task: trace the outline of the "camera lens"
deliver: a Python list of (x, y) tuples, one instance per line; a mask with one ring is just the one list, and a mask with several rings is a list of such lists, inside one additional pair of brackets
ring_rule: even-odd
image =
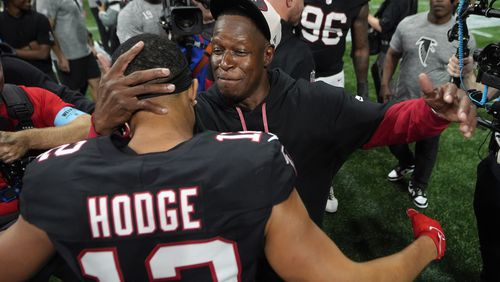
[(177, 15), (177, 16), (174, 20), (175, 24), (178, 28), (183, 30), (188, 29), (195, 25), (196, 23), (197, 22), (195, 17), (190, 17), (183, 15)]
[(171, 17), (172, 29), (172, 33), (178, 35), (189, 35), (201, 33), (201, 29), (203, 25), (202, 19), (201, 10), (195, 7), (176, 7), (172, 10)]

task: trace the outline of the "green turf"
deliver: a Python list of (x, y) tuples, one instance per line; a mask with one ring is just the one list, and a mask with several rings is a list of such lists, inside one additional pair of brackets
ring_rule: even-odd
[[(407, 182), (396, 184), (386, 181), (386, 175), (396, 162), (386, 147), (372, 150), (356, 152), (345, 164), (333, 181), (339, 202), (338, 213), (325, 215), (324, 230), (349, 257), (357, 261), (362, 261), (390, 254), (400, 250), (412, 241), (411, 225), (405, 214), (405, 209), (413, 206), (405, 190)], [(488, 132), (479, 129), (471, 140), (466, 140), (461, 136), (456, 126), (453, 125), (442, 134), (438, 158), (428, 189), (429, 206), (424, 213), (440, 220), (447, 236), (447, 252), (442, 261), (431, 263), (416, 281), (478, 281), (481, 264), (475, 220), (472, 205), (477, 162), (485, 155), (485, 146), (481, 146)], [(353, 92), (356, 86), (356, 82), (348, 49), (345, 57), (346, 89)], [(494, 38), (500, 38), (500, 30), (496, 28), (486, 28), (480, 30), (492, 34), (493, 38), (475, 36), (479, 47), (495, 41)], [(95, 37), (100, 38), (89, 10), (88, 14), (88, 24)], [(369, 9), (374, 12), (382, 0), (371, 0)], [(428, 1), (419, 1), (419, 12), (428, 9)], [(375, 99), (371, 76), (369, 76), (371, 101)], [(375, 57), (370, 57), (370, 62), (374, 63)]]
[[(407, 181), (395, 184), (387, 181), (386, 176), (389, 171), (397, 162), (387, 148), (379, 148), (373, 150), (356, 152), (346, 163), (333, 181), (339, 202), (339, 211), (334, 214), (327, 214), (324, 223), (324, 229), (349, 257), (358, 261), (362, 261), (390, 254), (403, 248), (412, 240), (411, 225), (404, 213), (407, 207), (413, 207), (406, 191)], [(447, 252), (441, 262), (434, 262), (422, 272), (417, 281), (479, 281), (481, 262), (475, 219), (472, 205), (476, 175), (476, 167), (481, 157), (486, 155), (486, 145), (482, 145), (490, 132), (479, 129), (471, 140), (466, 140), (461, 136), (456, 125), (453, 125), (442, 134), (438, 158), (430, 182), (428, 192), (429, 206), (424, 213), (440, 220), (447, 236)], [(353, 93), (356, 88), (356, 82), (348, 49), (345, 56), (346, 89)], [(497, 41), (494, 38), (500, 38), (499, 28), (481, 28), (480, 31), (492, 34), (491, 38), (475, 35), (478, 48)], [(376, 99), (370, 74), (369, 75), (371, 101)], [(428, 1), (419, 1), (419, 12), (428, 8)], [(375, 6), (381, 1), (370, 1), (371, 11), (376, 11)], [(481, 116), (488, 117), (481, 108)], [(371, 56), (370, 63), (375, 62), (375, 57)]]

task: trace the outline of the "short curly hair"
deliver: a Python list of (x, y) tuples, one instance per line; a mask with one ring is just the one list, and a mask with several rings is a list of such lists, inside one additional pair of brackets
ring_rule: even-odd
[(144, 33), (130, 38), (120, 45), (115, 51), (112, 56), (112, 62), (114, 63), (118, 58), (121, 55), (127, 51), (140, 41), (144, 41), (144, 47), (140, 53), (130, 62), (125, 71), (125, 75), (126, 75), (139, 70), (145, 70), (155, 68), (169, 68), (171, 73), (171, 77), (174, 77), (184, 70), (187, 65), (187, 62), (185, 56), (181, 51), (175, 42), (171, 41), (166, 37), (153, 34)]

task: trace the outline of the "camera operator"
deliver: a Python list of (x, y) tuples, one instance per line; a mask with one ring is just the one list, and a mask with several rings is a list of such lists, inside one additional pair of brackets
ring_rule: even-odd
[[(76, 109), (70, 104), (64, 102), (54, 94), (41, 88), (20, 86), (18, 90), (24, 91), (26, 98), (30, 100), (32, 113), (30, 117), (31, 128), (23, 130), (19, 130), (22, 125), (24, 128), (24, 120), (14, 118), (11, 114), (11, 109), (6, 102), (0, 104), (0, 163), (10, 164), (19, 159), (25, 156), (28, 150), (38, 150), (49, 149), (63, 144), (75, 142), (84, 139), (88, 132), (88, 126), (90, 126), (90, 116)], [(12, 184), (8, 182), (8, 176), (3, 170), (0, 179), (0, 227), (6, 221), (10, 220), (12, 215), (16, 213), (18, 208), (17, 195), (19, 191), (11, 191)], [(8, 84), (4, 85), (3, 67), (0, 63), (0, 92), (5, 102), (7, 91), (15, 91), (14, 85)], [(16, 93), (8, 92), (21, 96), (17, 90)]]
[[(481, 275), (481, 281), (500, 281), (500, 269), (498, 265), (500, 261), (500, 238), (496, 230), (500, 217), (500, 132), (493, 132), (490, 142), (488, 155), (478, 164), (476, 185), (473, 203), (477, 224), (481, 255), (483, 262), (483, 267)], [(476, 81), (476, 76), (473, 71), (473, 58), (470, 56), (464, 59), (464, 66), (462, 72), (462, 80), (467, 87), (480, 89), (484, 86)], [(460, 70), (457, 57), (453, 56), (449, 60), (447, 70), (450, 75), (456, 77), (460, 77)], [(496, 88), (488, 92), (488, 101), (493, 99), (500, 93)]]

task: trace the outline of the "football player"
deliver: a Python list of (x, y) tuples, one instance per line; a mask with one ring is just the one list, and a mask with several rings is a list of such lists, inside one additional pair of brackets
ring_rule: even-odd
[[(351, 31), (352, 44), (351, 55), (357, 82), (357, 95), (364, 100), (368, 100), (368, 89), (367, 78), (369, 58), (368, 33), (368, 21), (367, 21), (369, 10), (367, 0), (356, 0), (352, 1), (334, 0), (304, 0), (305, 4), (300, 23), (300, 35), (303, 40), (308, 43), (313, 53), (315, 64), (315, 81), (323, 81), (331, 85), (344, 88), (345, 83), (343, 66), (344, 66), (343, 56), (346, 48), (346, 38), (349, 31)], [(338, 207), (338, 201), (334, 194), (333, 186), (331, 186), (325, 209), (328, 212), (336, 212)]]
[(331, 280), (366, 281), (412, 280), (432, 260), (441, 258), (445, 251), (445, 236), (439, 223), (411, 209), (407, 212), (412, 221), (415, 241), (399, 253), (364, 263), (355, 262), (347, 258), (333, 242), (311, 221), (299, 196), (293, 187), (295, 171), (293, 164), (275, 135), (259, 132), (220, 133), (208, 131), (194, 135), (197, 80), (192, 80), (187, 61), (174, 42), (156, 35), (144, 34), (132, 38), (119, 47), (118, 54), (126, 51), (132, 46), (145, 48), (129, 65), (118, 59), (117, 63), (129, 73), (142, 69), (169, 67), (171, 74), (169, 78), (149, 83), (171, 82), (178, 87), (169, 94), (145, 94), (139, 99), (149, 99), (170, 109), (165, 115), (138, 110), (130, 119), (131, 140), (127, 143), (113, 135), (60, 146), (41, 155), (28, 167), (23, 194), (22, 218), (0, 236), (0, 262), (3, 280), (14, 281), (26, 280), (57, 251), (81, 280), (116, 281), (180, 280), (185, 281), (254, 281), (257, 258), (265, 253), (273, 268), (286, 280), (320, 281)]

